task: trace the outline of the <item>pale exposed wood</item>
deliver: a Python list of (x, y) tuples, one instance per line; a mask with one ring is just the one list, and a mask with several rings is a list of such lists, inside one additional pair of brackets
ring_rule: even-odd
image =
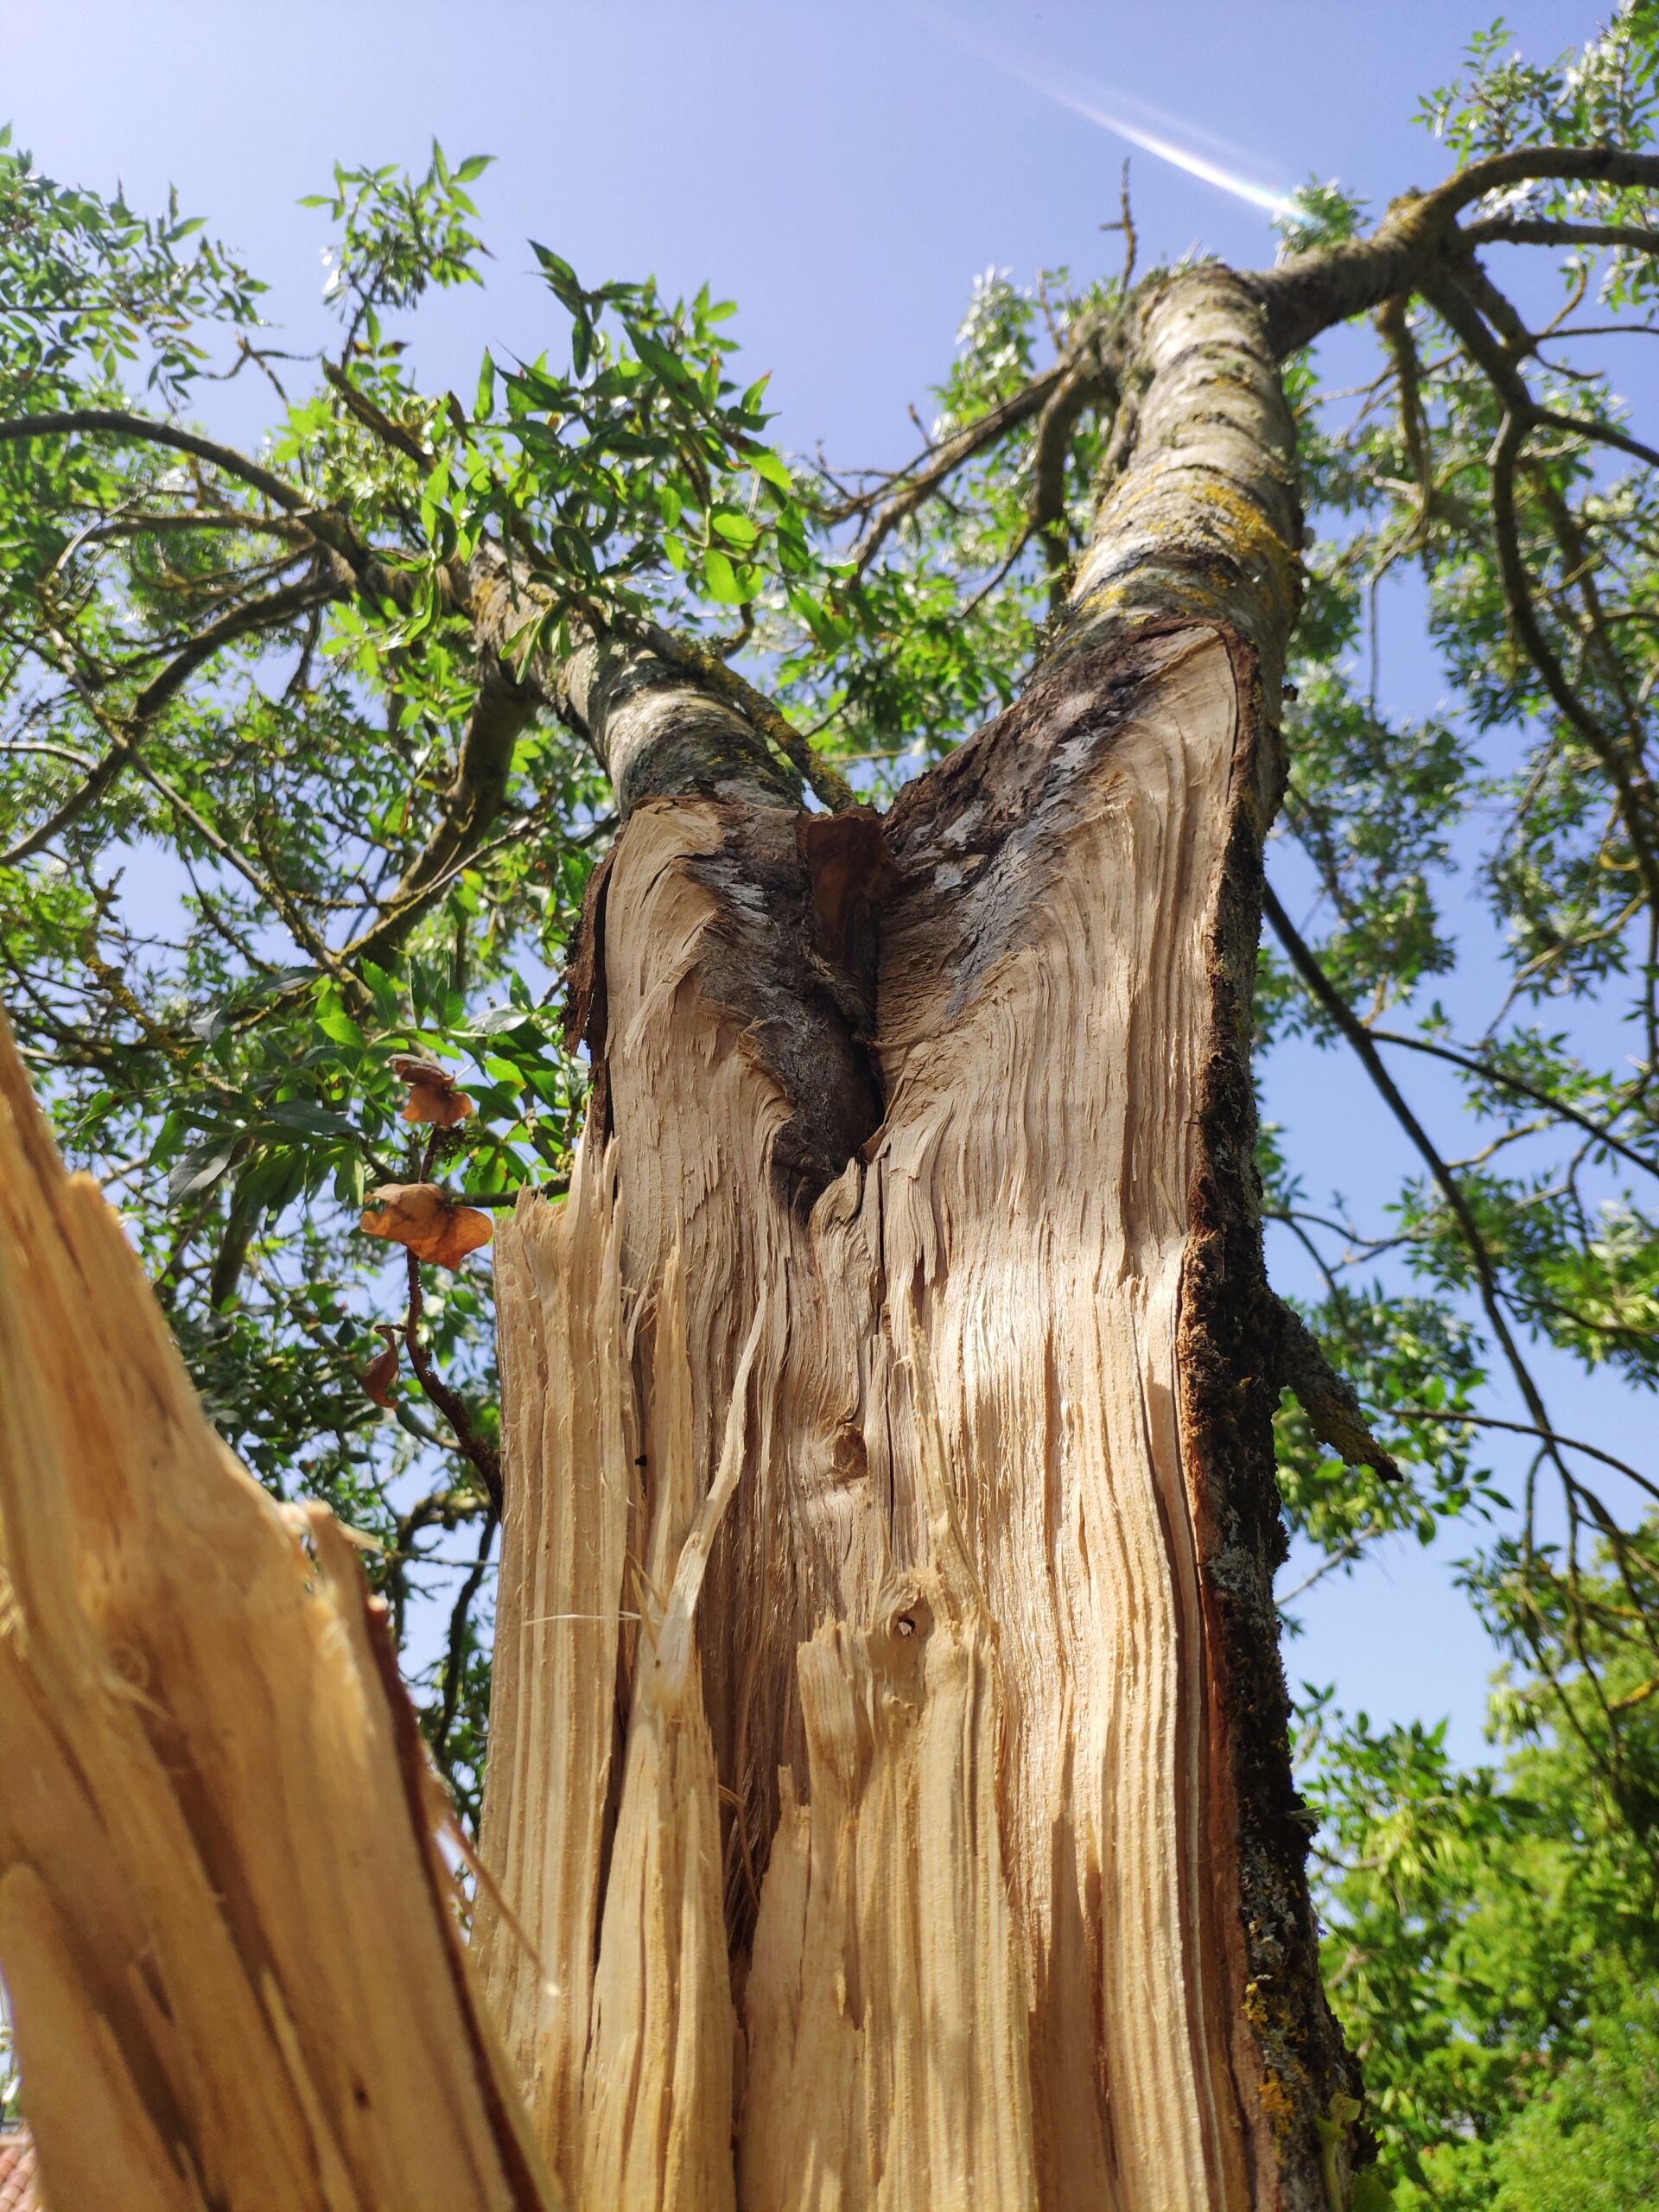
[[(719, 1786), (693, 1627), (711, 1545), (745, 1470), (749, 1376), (767, 1319), (760, 1298), (732, 1382), (714, 1480), (696, 1456), (683, 1270), (671, 1252), (641, 1331), (621, 1296), (611, 1162), (584, 1156), (563, 1206), (524, 1198), (499, 1238), (509, 1488), (498, 1624), (497, 1732), (482, 1845), (502, 1894), (480, 1900), (477, 1953), (553, 2162), (577, 2202), (626, 2212), (724, 2212), (734, 2201), (731, 2143), (735, 2024), (724, 1921)], [(656, 1470), (646, 1540), (624, 1556), (638, 1484), (632, 1479), (636, 1427)], [(636, 1335), (648, 1342), (647, 1417), (634, 1421), (632, 1356)], [(613, 1807), (608, 1796), (619, 1697), (627, 1710), (626, 1741)], [(622, 1634), (621, 1615), (638, 1613), (638, 1633)]]
[[(622, 836), (603, 901), (603, 1052), (620, 1236), (615, 1278), (583, 1275), (573, 1229), (551, 1302), (580, 1364), (602, 1310), (632, 1315), (644, 1486), (654, 1518), (685, 1519), (683, 1436), (700, 1495), (712, 1485), (731, 1408), (747, 1404), (748, 1456), (710, 1562), (697, 1621), (708, 1729), (726, 1796), (727, 1932), (745, 1999), (735, 2161), (744, 2212), (1020, 2207), (1098, 2212), (1313, 2202), (1281, 2179), (1256, 2028), (1274, 1998), (1246, 1989), (1235, 1816), (1211, 1629), (1218, 1576), (1254, 1590), (1262, 1562), (1223, 1555), (1214, 1503), (1227, 1478), (1192, 1427), (1195, 1381), (1180, 1367), (1205, 1082), (1217, 1045), (1218, 930), (1230, 848), (1262, 804), (1236, 664), (1214, 631), (1192, 628), (1055, 680), (908, 795), (890, 819), (874, 1030), (883, 1120), (861, 1122), (856, 976), (834, 972), (812, 855), (780, 812), (690, 800), (642, 805)], [(679, 1782), (634, 1682), (616, 1857), (600, 1865), (602, 1977), (613, 1935), (608, 1882), (638, 1897), (639, 1850), (622, 1843), (636, 1774), (659, 1835), (676, 1787), (702, 1847), (702, 1708), (683, 1705)], [(596, 1512), (606, 1459), (597, 1432), (530, 1420), (512, 1406), (509, 1357), (508, 1559), (515, 1519)], [(632, 2107), (662, 2099), (676, 2056), (639, 2020), (709, 2002), (705, 1957), (666, 1945), (646, 1972), (637, 1932), (627, 1948)], [(561, 1805), (584, 1834), (591, 1798), (550, 1784), (518, 1717), (496, 1750), (492, 1793), (542, 1806), (541, 1867), (566, 1854)], [(683, 1282), (690, 1395), (666, 1416), (661, 1309), (665, 1281)], [(509, 2023), (523, 2018), (535, 1967), (494, 1930), (492, 1986)], [(537, 1657), (516, 1598), (497, 1641), (518, 1716)], [(498, 1859), (511, 1909), (533, 1917), (542, 1873), (536, 1848)], [(546, 2015), (570, 2053), (594, 2031), (579, 1975)], [(560, 1698), (605, 1695), (569, 1643), (549, 1668)], [(524, 1271), (503, 1272), (507, 1344), (535, 1331)], [(683, 1867), (664, 1859), (660, 1893), (684, 1895)], [(918, 1376), (931, 1376), (935, 1412), (918, 1420)], [(563, 2164), (568, 2118), (543, 2139)]]
[(640, 1600), (645, 1619), (634, 1669), (626, 1760), (605, 1904), (583, 2089), (582, 2202), (626, 2212), (729, 2212), (734, 2202), (731, 2142), (734, 2019), (723, 1915), (717, 1771), (703, 1706), (693, 1624), (712, 1541), (736, 1491), (744, 1459), (747, 1385), (765, 1312), (758, 1309), (737, 1374), (714, 1484), (701, 1499), (691, 1449), (690, 1381), (681, 1274), (676, 1258), (667, 1271), (657, 1336), (658, 1435), (664, 1459)]
[(591, 1154), (580, 1160), (568, 1199), (558, 1208), (528, 1200), (501, 1226), (495, 1242), (505, 1463), (518, 1472), (508, 1484), (498, 1599), (490, 1758), (483, 1829), (483, 1853), (512, 1904), (509, 1918), (487, 1892), (479, 1901), (474, 1954), (550, 2162), (572, 2188), (580, 2178), (582, 2084), (597, 1942), (607, 1801), (616, 1727), (621, 1612), (632, 1610), (625, 1572), (638, 1452), (610, 1162)]
[(0, 1027), (0, 1939), (47, 2201), (63, 2212), (549, 2212), (560, 2202), (515, 2113), (516, 2100), (475, 2003), (430, 1817), (414, 1724), (350, 1545), (321, 1509), (286, 1515), (231, 1459), (198, 1408), (142, 1272), (92, 1184), (64, 1175)]
[[(1024, 1977), (1004, 1872), (996, 1796), (1002, 1704), (994, 1638), (957, 1528), (943, 1446), (924, 1381), (921, 1461), (930, 1509), (930, 1561), (876, 1592), (868, 1627), (827, 1622), (798, 1655), (799, 1687), (807, 1741), (810, 1802), (798, 1805), (786, 1779), (782, 1819), (766, 1879), (746, 1995), (751, 2066), (740, 2150), (742, 2202), (753, 2212), (822, 2212), (855, 2203), (892, 2211), (975, 2205), (1034, 2212), (1037, 2202)], [(915, 1344), (912, 1375), (925, 1381), (925, 1355)]]
[[(1001, 1779), (1005, 1840), (1030, 1968), (1046, 2203), (1134, 2211), (1243, 2202), (1243, 2128), (1226, 2059), (1231, 2001), (1219, 1970), (1205, 1864), (1205, 1656), (1174, 1357), (1217, 899), (1235, 806), (1240, 715), (1232, 667), (1211, 632), (1186, 632), (1157, 647), (1157, 677), (1116, 728), (1084, 714), (1058, 741), (1043, 795), (985, 863), (974, 865), (996, 787), (964, 792), (918, 854), (931, 872), (884, 946), (882, 1034), (890, 1074), (882, 1220), (889, 1297), (917, 1278), (963, 1525), (1001, 1642), (1010, 1730)], [(1092, 2021), (1092, 2080), (1077, 2078), (1083, 2022)], [(899, 1465), (899, 1510), (916, 1493)]]

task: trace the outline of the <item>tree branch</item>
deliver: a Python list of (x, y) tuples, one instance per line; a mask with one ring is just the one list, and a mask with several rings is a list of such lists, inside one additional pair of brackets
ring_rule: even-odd
[(1462, 226), (1461, 237), (1470, 244), (1498, 243), (1586, 245), (1605, 247), (1626, 247), (1647, 252), (1659, 252), (1659, 230), (1637, 226), (1578, 222), (1552, 219), (1494, 216)]
[(1600, 442), (1623, 452), (1650, 466), (1659, 468), (1659, 451), (1609, 424), (1540, 408), (1534, 410), (1533, 421), (1591, 441)]
[(349, 412), (384, 444), (415, 462), (423, 472), (431, 468), (433, 455), (402, 426), (395, 423), (354, 386), (338, 366), (325, 359), (321, 365), (323, 378), (338, 394)]
[(836, 764), (817, 752), (775, 705), (711, 649), (650, 623), (618, 625), (636, 632), (641, 643), (667, 663), (696, 677), (711, 693), (735, 707), (781, 753), (818, 799), (833, 812), (856, 805), (856, 796)]
[(92, 767), (81, 784), (38, 826), (0, 855), (0, 867), (17, 865), (38, 852), (101, 798), (124, 767), (132, 761), (147, 727), (194, 671), (224, 645), (257, 631), (276, 626), (339, 595), (333, 588), (308, 580), (233, 610), (207, 626), (141, 691), (129, 715), (117, 718), (82, 692), (82, 696), (111, 739), (108, 750)]
[(497, 1520), (503, 1511), (504, 1491), (499, 1453), (478, 1435), (463, 1400), (442, 1381), (418, 1334), (423, 1310), (423, 1293), (419, 1261), (412, 1250), (405, 1253), (409, 1295), (404, 1336), (410, 1363), (425, 1395), (442, 1414), (467, 1459), (479, 1476)]
[[(1480, 1303), (1541, 1437), (1555, 1433), (1543, 1402), (1503, 1313), (1497, 1273), (1489, 1249), (1460, 1186), (1390, 1077), (1368, 1032), (1325, 973), (1289, 918), (1269, 885), (1263, 884), (1263, 911), (1309, 992), (1355, 1052), (1405, 1135), (1425, 1163), (1459, 1230), (1475, 1275)], [(1558, 1455), (1551, 1454), (1564, 1480), (1570, 1478)]]
[(1367, 1025), (1367, 1033), (1373, 1039), (1438, 1058), (1531, 1100), (1585, 1131), (1591, 1137), (1645, 1173), (1659, 1178), (1659, 1165), (1630, 1147), (1605, 1128), (1567, 1103), (1486, 1061), (1432, 1040)]
[(1618, 796), (1621, 818), (1640, 868), (1649, 904), (1659, 908), (1659, 859), (1651, 834), (1652, 791), (1638, 758), (1634, 768), (1569, 682), (1539, 622), (1519, 536), (1515, 491), (1515, 472), (1526, 435), (1541, 416), (1522, 377), (1449, 270), (1424, 280), (1421, 289), (1488, 378), (1506, 411), (1491, 456), (1492, 526), (1506, 607), (1520, 643), (1559, 710), (1590, 747)]
[(1456, 219), (1463, 210), (1488, 194), (1528, 181), (1592, 181), (1615, 188), (1659, 188), (1659, 157), (1605, 146), (1543, 145), (1514, 149), (1472, 163), (1427, 194), (1406, 195), (1395, 202), (1373, 235), (1294, 256), (1271, 270), (1255, 272), (1248, 279), (1263, 307), (1270, 341), (1281, 359), (1305, 345), (1331, 326), (1376, 308), (1393, 295), (1414, 289), (1456, 233)]
[(1395, 1408), (1395, 1417), (1423, 1420), (1448, 1425), (1465, 1424), (1535, 1437), (1550, 1445), (1583, 1453), (1627, 1477), (1656, 1499), (1659, 1499), (1659, 1486), (1632, 1466), (1598, 1446), (1525, 1423), (1464, 1411), (1406, 1406)]
[(1093, 399), (1115, 397), (1115, 381), (1096, 364), (1089, 368), (1075, 361), (1052, 392), (1040, 413), (1035, 435), (1030, 515), (1033, 531), (1042, 538), (1051, 577), (1051, 604), (1057, 607), (1063, 601), (1071, 548), (1065, 525), (1066, 467), (1071, 436), (1079, 418)]
[(1353, 1384), (1332, 1365), (1319, 1342), (1294, 1308), (1279, 1300), (1281, 1370), (1284, 1384), (1295, 1394), (1318, 1440), (1331, 1446), (1350, 1467), (1369, 1466), (1389, 1483), (1403, 1480), (1398, 1464), (1374, 1436)]
[(173, 425), (119, 410), (76, 410), (0, 420), (0, 443), (102, 430), (186, 453), (248, 483), (290, 514), (305, 512), (309, 503), (280, 478), (235, 450)]
[(440, 1709), (432, 1738), (434, 1754), (441, 1759), (447, 1751), (458, 1704), (465, 1658), (465, 1637), (471, 1610), (487, 1569), (490, 1551), (499, 1522), (499, 1510), (493, 1501), (485, 1514), (476, 1557), (459, 1590), (450, 1614)]
[(1398, 388), (1402, 435), (1419, 491), (1419, 518), (1415, 535), (1427, 528), (1434, 504), (1435, 493), (1427, 424), (1421, 401), (1420, 362), (1408, 318), (1407, 296), (1396, 294), (1378, 308), (1375, 322), (1393, 360)]
[(1018, 426), (1039, 414), (1071, 369), (1071, 360), (1064, 359), (1007, 399), (942, 441), (931, 459), (925, 457), (899, 474), (909, 479), (877, 506), (852, 554), (857, 574), (864, 573), (889, 535), (958, 468)]

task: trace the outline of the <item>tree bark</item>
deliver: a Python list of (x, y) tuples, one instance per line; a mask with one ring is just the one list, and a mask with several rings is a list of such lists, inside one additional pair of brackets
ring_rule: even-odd
[(1139, 418), (1047, 657), (1023, 701), (875, 816), (802, 816), (781, 790), (718, 786), (696, 722), (697, 774), (679, 775), (668, 687), (654, 721), (633, 707), (625, 764), (633, 809), (591, 905), (580, 996), (596, 1077), (591, 1119), (569, 1201), (524, 1200), (499, 1239), (507, 1494), (485, 1847), (501, 1896), (482, 1904), (476, 1949), (547, 2155), (576, 2202), (623, 2206), (863, 2209), (1318, 2207), (1345, 2202), (1354, 2083), (1319, 1988), (1270, 1591), (1281, 1543), (1271, 1461), (1273, 1319), (1261, 1265), (1248, 1045), (1263, 834), (1278, 797), (1277, 688), (1300, 575), (1292, 432), (1255, 296), (1228, 271), (1206, 267), (1139, 295), (1116, 368)]

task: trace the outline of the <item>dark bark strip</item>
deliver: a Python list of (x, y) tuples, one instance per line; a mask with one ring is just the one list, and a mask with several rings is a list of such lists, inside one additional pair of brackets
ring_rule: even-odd
[[(1250, 1054), (1253, 987), (1260, 925), (1263, 817), (1245, 763), (1212, 940), (1211, 1024), (1199, 1107), (1200, 1151), (1191, 1188), (1191, 1235), (1183, 1274), (1179, 1357), (1183, 1421), (1200, 1546), (1214, 1727), (1211, 1807), (1220, 1923), (1227, 1929), (1236, 1998), (1235, 2079), (1255, 2117), (1255, 2202), (1319, 2204), (1325, 2192), (1322, 2160), (1338, 2095), (1359, 2104), (1360, 2078), (1325, 1999), (1305, 1870), (1312, 1824), (1290, 1770), (1287, 1695), (1272, 1585), (1287, 1551), (1274, 1470), (1273, 1417), (1279, 1394), (1279, 1310), (1263, 1266)], [(1242, 695), (1258, 728), (1261, 704), (1247, 651), (1234, 655)], [(1351, 2137), (1344, 2164), (1359, 2146)]]

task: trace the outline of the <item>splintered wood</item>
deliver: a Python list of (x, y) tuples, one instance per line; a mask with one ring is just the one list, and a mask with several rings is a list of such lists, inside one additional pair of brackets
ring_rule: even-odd
[(45, 2201), (58, 2212), (551, 2212), (560, 2202), (475, 1999), (434, 1833), (436, 1815), (410, 1713), (351, 1546), (324, 1512), (288, 1516), (232, 1460), (198, 1408), (141, 1268), (92, 1184), (64, 1174), (0, 1024), (0, 1957), (12, 2004)]
[[(487, 1987), (530, 2091), (543, 2147), (575, 2201), (613, 2212), (1150, 2212), (1314, 2202), (1279, 2178), (1243, 1958), (1231, 1771), (1219, 1748), (1214, 1501), (1226, 1478), (1195, 1432), (1181, 1338), (1230, 842), (1260, 804), (1234, 663), (1213, 631), (1189, 629), (1045, 687), (905, 795), (879, 836), (813, 841), (785, 810), (688, 799), (641, 806), (621, 836), (599, 915), (597, 1032), (607, 1105), (563, 1208), (524, 1200), (499, 1237), (508, 1490), (486, 1850), (503, 1896), (481, 1910)], [(741, 2019), (734, 2081), (724, 2071), (733, 1988)]]
[(1274, 1871), (1299, 1845), (1245, 1807), (1282, 1733), (1265, 1541), (1239, 1535), (1238, 1500), (1270, 1513), (1270, 1470), (1239, 1408), (1242, 1368), (1207, 1335), (1223, 1261), (1248, 1277), (1254, 1224), (1217, 1197), (1248, 1175), (1247, 965), (1232, 855), (1252, 849), (1263, 798), (1236, 663), (1214, 631), (1190, 627), (1069, 665), (906, 793), (889, 817), (810, 821), (761, 798), (650, 801), (619, 838), (589, 946), (598, 1107), (564, 1204), (524, 1198), (497, 1237), (506, 1497), (481, 1885), (472, 1958), (461, 1947), (414, 1726), (350, 1548), (326, 1515), (286, 1516), (228, 1459), (194, 1402), (138, 1267), (91, 1185), (63, 1176), (7, 1043), (0, 1072), (0, 1938), (49, 2202), (76, 2212), (1327, 2212), (1317, 2164), (1282, 2151), (1327, 2075), (1285, 1961), (1313, 1954)]
[(1037, 2212), (1024, 1984), (1004, 1870), (996, 1798), (1001, 1701), (995, 1643), (959, 1534), (924, 1348), (913, 1340), (911, 1369), (931, 1563), (889, 1584), (868, 1628), (826, 1622), (798, 1656), (810, 1803), (798, 1806), (786, 1776), (783, 1817), (766, 1879), (747, 1997), (752, 2050), (746, 2123), (739, 2142), (744, 2203), (822, 2212), (842, 2206), (982, 2205)]

